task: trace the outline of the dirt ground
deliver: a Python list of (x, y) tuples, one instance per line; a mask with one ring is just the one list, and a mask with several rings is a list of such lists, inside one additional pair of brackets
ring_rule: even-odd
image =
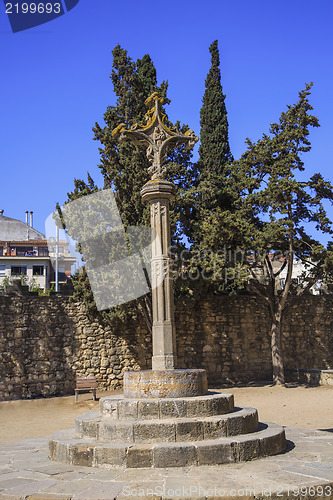
[[(235, 406), (250, 406), (258, 409), (260, 421), (273, 422), (286, 426), (333, 431), (333, 386), (308, 387), (289, 384), (287, 387), (273, 387), (269, 384), (256, 386), (224, 388), (222, 392), (230, 392), (234, 394), (235, 400)], [(90, 394), (80, 394), (78, 403), (74, 403), (74, 396), (29, 400), (24, 400), (0, 402), (0, 444), (31, 437), (47, 435), (59, 430), (73, 427), (74, 417), (85, 412), (98, 409), (98, 402), (93, 402)], [(102, 397), (113, 393), (99, 392), (96, 397)]]

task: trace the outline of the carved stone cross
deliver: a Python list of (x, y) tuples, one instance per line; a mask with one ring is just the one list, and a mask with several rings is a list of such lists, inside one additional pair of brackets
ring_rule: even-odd
[(135, 124), (128, 130), (123, 122), (112, 132), (112, 136), (122, 142), (129, 140), (138, 145), (144, 145), (147, 149), (147, 157), (150, 163), (149, 172), (152, 179), (144, 185), (141, 191), (143, 201), (149, 201), (151, 209), (151, 226), (157, 237), (152, 240), (151, 278), (152, 294), (152, 314), (153, 318), (152, 335), (153, 348), (152, 369), (156, 370), (175, 369), (176, 351), (173, 290), (170, 251), (170, 235), (169, 202), (175, 197), (176, 188), (171, 182), (164, 180), (166, 169), (164, 163), (169, 151), (183, 143), (186, 144), (187, 149), (191, 149), (198, 140), (193, 131), (189, 130), (184, 134), (174, 127), (165, 126), (166, 115), (160, 110), (164, 100), (155, 92), (145, 102), (149, 109), (145, 116), (146, 124)]
[(163, 98), (159, 97), (157, 92), (154, 92), (145, 102), (149, 109), (145, 116), (146, 124), (135, 124), (130, 129), (126, 129), (126, 125), (122, 123), (112, 132), (112, 136), (122, 143), (126, 140), (130, 140), (137, 145), (144, 145), (147, 149), (146, 155), (151, 165), (148, 170), (151, 176), (151, 180), (164, 179), (166, 172), (166, 167), (162, 164), (167, 157), (168, 152), (183, 143), (186, 144), (187, 149), (192, 149), (195, 144), (198, 140), (193, 131), (189, 130), (184, 134), (174, 127), (167, 127), (165, 124), (166, 116), (162, 111)]

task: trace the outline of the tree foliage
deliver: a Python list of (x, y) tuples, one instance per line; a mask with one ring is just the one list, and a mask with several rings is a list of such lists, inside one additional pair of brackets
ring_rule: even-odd
[[(199, 298), (216, 289), (215, 283), (221, 284), (221, 280), (214, 280), (221, 269), (221, 263), (211, 262), (212, 241), (210, 230), (216, 220), (222, 217), (226, 220), (232, 215), (231, 203), (235, 196), (236, 189), (230, 186), (230, 163), (232, 159), (229, 145), (227, 116), (219, 66), (219, 54), (216, 40), (210, 47), (211, 59), (211, 67), (206, 80), (206, 87), (201, 114), (201, 141), (199, 162), (193, 166), (190, 154), (183, 145), (170, 152), (167, 160), (168, 177), (177, 187), (177, 195), (170, 212), (175, 275), (175, 292), (177, 300), (185, 300)], [(117, 99), (116, 105), (108, 107), (104, 116), (104, 125), (94, 124), (94, 139), (100, 142), (101, 171), (104, 178), (104, 189), (111, 188), (114, 192), (124, 226), (143, 225), (150, 226), (150, 216), (149, 207), (141, 202), (140, 190), (149, 178), (147, 171), (148, 163), (144, 151), (129, 142), (120, 145), (112, 137), (112, 132), (120, 123), (124, 123), (129, 127), (138, 122), (143, 122), (146, 111), (145, 100), (154, 90), (164, 97), (166, 103), (170, 102), (167, 97), (167, 82), (157, 85), (156, 70), (148, 54), (134, 62), (122, 47), (118, 46), (113, 51), (113, 68), (110, 76)], [(86, 302), (87, 309), (94, 312), (94, 305), (86, 274), (82, 273), (75, 277), (75, 296)], [(75, 190), (68, 194), (68, 201), (95, 192), (97, 188), (91, 179), (86, 183), (81, 180), (75, 180)], [(114, 315), (123, 317), (124, 310), (128, 308), (134, 311), (142, 300), (132, 304), (128, 304), (103, 314), (109, 317)], [(225, 223), (224, 240), (229, 242), (233, 237)], [(182, 239), (184, 233), (192, 245), (190, 254)], [(146, 298), (141, 309), (147, 319), (149, 315)], [(189, 128), (177, 122), (176, 126), (184, 132)]]
[(221, 291), (229, 291), (236, 286), (236, 281), (228, 278), (225, 255), (235, 244), (238, 234), (234, 232), (231, 222), (233, 222), (236, 203), (240, 195), (238, 187), (232, 174), (233, 157), (231, 153), (229, 141), (229, 130), (225, 100), (221, 82), (220, 59), (217, 39), (208, 47), (211, 55), (211, 66), (206, 78), (203, 102), (200, 113), (200, 136), (199, 159), (196, 165), (196, 177), (192, 186), (194, 205), (189, 226), (190, 230), (189, 239), (192, 244), (190, 266), (194, 272), (199, 266), (201, 279), (199, 287), (207, 293)]
[(228, 179), (230, 175), (230, 165), (233, 160), (230, 149), (228, 133), (228, 127), (227, 112), (225, 102), (225, 96), (223, 92), (221, 81), (220, 60), (217, 39), (210, 46), (209, 50), (211, 55), (211, 66), (205, 82), (205, 90), (203, 98), (203, 104), (200, 113), (200, 141), (198, 169), (199, 173), (198, 182), (198, 205), (200, 210), (210, 210), (216, 208), (229, 208), (231, 203), (230, 194), (228, 191)]
[[(333, 201), (333, 186), (318, 173), (305, 181), (300, 179), (299, 173), (305, 171), (302, 155), (311, 149), (309, 134), (310, 128), (319, 126), (318, 119), (310, 113), (313, 109), (308, 99), (312, 84), (308, 84), (299, 94), (299, 101), (294, 105), (288, 105), (287, 110), (282, 113), (278, 123), (271, 124), (269, 135), (264, 134), (262, 138), (254, 143), (247, 139), (247, 150), (235, 165), (233, 174), (238, 185), (242, 190), (238, 203), (237, 218), (233, 221), (234, 230), (241, 230), (244, 263), (250, 269), (250, 279), (249, 288), (263, 299), (270, 314), (271, 324), (273, 371), (273, 383), (284, 383), (283, 362), (281, 343), (281, 321), (286, 307), (291, 304), (296, 295), (303, 295), (319, 280), (331, 275), (332, 251), (330, 243), (326, 248), (312, 233), (333, 234), (332, 225), (325, 209), (325, 200)], [(304, 271), (298, 285), (293, 280), (293, 269), (296, 258), (303, 264)]]
[[(143, 123), (147, 109), (144, 102), (155, 90), (164, 98), (165, 104), (171, 103), (167, 96), (167, 81), (157, 85), (156, 69), (149, 55), (135, 61), (130, 58), (125, 50), (118, 45), (113, 49), (113, 69), (110, 77), (117, 100), (115, 106), (108, 106), (104, 116), (104, 125), (95, 124), (94, 131), (94, 140), (99, 141), (101, 145), (99, 149), (101, 161), (99, 166), (104, 179), (103, 189), (113, 189), (117, 205), (124, 227), (143, 225), (150, 226), (150, 212), (149, 205), (142, 202), (140, 192), (141, 188), (149, 179), (148, 170), (149, 164), (144, 150), (128, 141), (120, 145), (112, 136), (112, 131), (122, 122), (129, 128), (136, 123)], [(186, 194), (192, 181), (192, 174), (191, 153), (186, 149), (185, 145), (181, 145), (170, 153), (166, 161), (168, 165), (168, 179), (177, 185), (177, 196), (171, 207), (170, 214), (173, 238), (173, 243), (178, 253), (181, 245), (180, 238), (188, 221), (187, 198)], [(141, 309), (149, 327), (150, 323), (150, 306), (149, 297), (144, 297), (135, 302), (116, 307), (99, 315), (107, 320), (125, 317), (128, 312), (133, 316), (137, 313), (137, 308)], [(95, 306), (86, 273), (84, 271), (74, 276), (75, 297), (86, 303), (87, 309), (92, 313), (96, 312)], [(74, 191), (68, 194), (68, 202), (99, 190), (89, 175), (88, 182), (81, 180), (74, 180)], [(178, 121), (177, 125), (183, 133), (189, 128), (185, 125), (181, 125)], [(173, 125), (169, 121), (166, 125)]]
[[(300, 93), (296, 104), (288, 106), (277, 123), (272, 123), (269, 132), (256, 142), (246, 139), (247, 149), (238, 161), (234, 161), (230, 150), (225, 96), (222, 89), (218, 46), (216, 40), (210, 45), (211, 67), (207, 76), (201, 112), (201, 140), (198, 164), (191, 164), (191, 155), (183, 145), (172, 151), (168, 158), (168, 177), (177, 187), (177, 195), (170, 211), (176, 272), (179, 278), (175, 287), (177, 300), (183, 297), (200, 298), (211, 292), (237, 290), (245, 286), (257, 295), (269, 312), (271, 320), (273, 383), (284, 383), (282, 347), (282, 321), (284, 312), (297, 296), (308, 292), (317, 281), (333, 276), (333, 248), (330, 243), (325, 247), (313, 232), (332, 234), (332, 225), (325, 208), (325, 201), (333, 202), (333, 186), (318, 173), (304, 181), (303, 154), (312, 149), (309, 137), (310, 129), (319, 126), (318, 120), (313, 114), (309, 99), (312, 84), (308, 84)], [(156, 70), (148, 54), (134, 62), (119, 45), (113, 50), (113, 66), (111, 78), (117, 100), (115, 105), (108, 107), (104, 116), (104, 125), (94, 124), (94, 139), (100, 142), (101, 168), (104, 179), (103, 189), (112, 188), (124, 226), (150, 225), (150, 207), (142, 203), (140, 189), (149, 180), (148, 165), (145, 151), (129, 142), (117, 144), (110, 133), (122, 122), (129, 127), (139, 122), (143, 123), (146, 110), (144, 102), (155, 90), (169, 103), (167, 96), (167, 81), (157, 85)], [(151, 323), (149, 295), (102, 313), (102, 317), (108, 321), (137, 315), (139, 309), (144, 314), (148, 327)], [(97, 313), (87, 275), (84, 270), (74, 278), (75, 298), (85, 303), (88, 311)], [(75, 180), (73, 193), (68, 193), (68, 202), (99, 191), (88, 173), (88, 181)], [(302, 263), (304, 271), (299, 285), (292, 280), (295, 259)], [(189, 127), (177, 123), (178, 128), (184, 133)], [(181, 239), (184, 233), (188, 239), (187, 249)]]

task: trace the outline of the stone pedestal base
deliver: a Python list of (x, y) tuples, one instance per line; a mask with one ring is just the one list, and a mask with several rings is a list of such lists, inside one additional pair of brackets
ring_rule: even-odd
[(126, 371), (124, 374), (124, 398), (176, 398), (202, 396), (207, 394), (208, 388), (206, 371), (202, 369), (178, 369), (174, 370), (156, 370), (134, 371)]
[(157, 468), (200, 466), (234, 463), (280, 453), (286, 449), (286, 443), (284, 429), (273, 424), (258, 423), (257, 409), (234, 407), (234, 400), (232, 394), (215, 393), (211, 392), (203, 396), (174, 398), (138, 399), (119, 396), (110, 396), (100, 399), (100, 412), (90, 412), (75, 418), (75, 430), (63, 431), (58, 432), (51, 437), (48, 456), (53, 460), (75, 465), (108, 467), (119, 466), (130, 468), (152, 467)]
[(124, 396), (110, 396), (100, 399), (100, 412), (89, 412), (75, 419), (75, 430), (58, 432), (51, 437), (49, 457), (53, 460), (81, 466), (124, 466), (130, 468), (154, 467), (159, 468), (213, 465), (243, 461), (283, 452), (286, 447), (284, 428), (275, 425), (259, 423), (257, 409), (234, 407), (234, 397), (230, 394), (208, 392), (206, 371), (201, 369), (155, 370), (124, 372)]

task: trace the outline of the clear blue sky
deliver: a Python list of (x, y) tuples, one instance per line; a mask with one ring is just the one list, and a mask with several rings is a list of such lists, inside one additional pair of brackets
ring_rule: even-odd
[(204, 83), (210, 64), (209, 44), (218, 38), (221, 57), (222, 84), (226, 96), (232, 153), (237, 159), (245, 149), (244, 141), (246, 137), (256, 140), (269, 129), (269, 124), (277, 120), (287, 104), (294, 104), (306, 82), (314, 81), (311, 102), (322, 127), (311, 132), (312, 150), (304, 158), (309, 175), (318, 171), (333, 182), (332, 165), (333, 109), (332, 89), (333, 75), (333, 2), (329, 0), (282, 0), (278, 2), (239, 0), (150, 1), (80, 0), (79, 4), (65, 15), (39, 27), (13, 34), (3, 6), (0, 2), (1, 91), (0, 136), (1, 193), (0, 206), (6, 216), (24, 220), (26, 210), (34, 210), (34, 227), (44, 233), (44, 220), (54, 210), (56, 202), (64, 203), (67, 192), (72, 190), (74, 178), (85, 178), (88, 170), (98, 184), (102, 185), (102, 178), (97, 166), (99, 162), (98, 143), (92, 140), (92, 128), (97, 120), (102, 126), (104, 113), (108, 105), (114, 105), (116, 100), (109, 77), (112, 67), (111, 50), (119, 43), (134, 60), (149, 52), (157, 69), (159, 83), (166, 78), (169, 82), (169, 98), (173, 101), (167, 110), (171, 120), (186, 123), (198, 134)]

